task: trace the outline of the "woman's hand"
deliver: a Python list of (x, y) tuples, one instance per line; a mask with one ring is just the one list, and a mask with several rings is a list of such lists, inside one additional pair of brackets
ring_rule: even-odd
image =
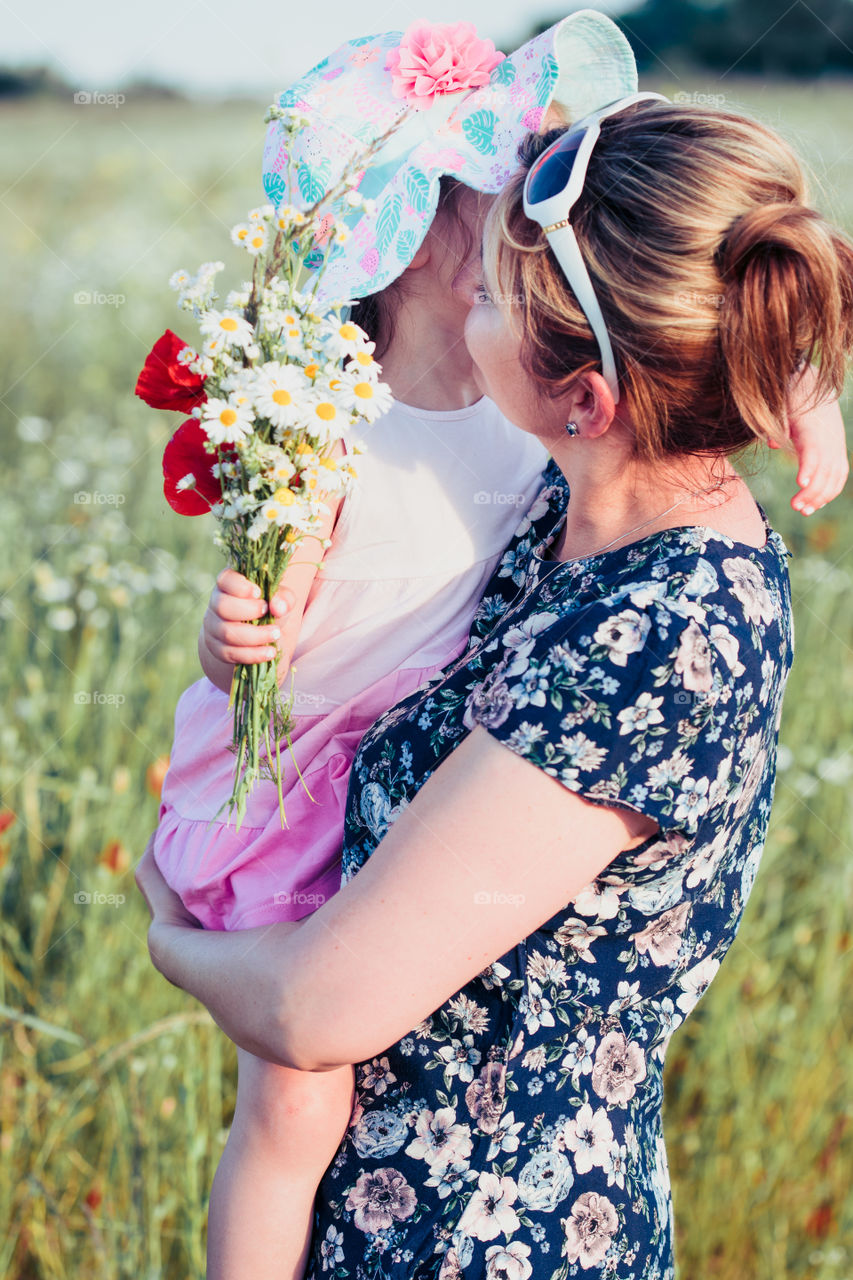
[(791, 440), (797, 454), (799, 466), (797, 477), (799, 491), (791, 501), (791, 507), (807, 516), (837, 497), (844, 487), (849, 473), (849, 466), (844, 425), (838, 400), (828, 400), (815, 404), (814, 398), (817, 373), (813, 367), (809, 365), (792, 387), (788, 407)]
[(202, 928), (200, 921), (187, 910), (178, 894), (170, 888), (156, 863), (153, 852), (154, 834), (152, 833), (135, 871), (135, 881), (148, 907), (153, 923), (174, 924), (183, 927)]
[(183, 929), (202, 929), (201, 923), (188, 911), (177, 893), (170, 888), (156, 863), (153, 853), (154, 834), (152, 833), (135, 871), (135, 881), (148, 907), (151, 917), (148, 935), (149, 954), (155, 967), (171, 981), (159, 961), (158, 937), (164, 932), (177, 927)]

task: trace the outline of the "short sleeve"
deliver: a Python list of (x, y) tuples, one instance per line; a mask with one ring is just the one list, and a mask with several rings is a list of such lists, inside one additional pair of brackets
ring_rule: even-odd
[(502, 636), (502, 652), (485, 681), (470, 692), (465, 710), (468, 727), (479, 724), (505, 745), (592, 802), (629, 808), (655, 819), (662, 832), (677, 831), (690, 838), (729, 796), (727, 782), (733, 746), (730, 731), (736, 670), (745, 671), (733, 658), (738, 638), (713, 636), (720, 627), (706, 628), (701, 610), (685, 603), (681, 614), (659, 605), (645, 608), (599, 600), (560, 615), (555, 607), (529, 616)]

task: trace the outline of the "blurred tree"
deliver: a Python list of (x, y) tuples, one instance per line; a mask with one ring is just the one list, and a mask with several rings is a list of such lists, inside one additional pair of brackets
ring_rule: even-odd
[[(639, 67), (644, 71), (668, 56), (691, 62), (725, 73), (731, 70), (763, 74), (782, 74), (812, 77), (827, 71), (853, 73), (853, 0), (763, 0), (646, 0), (640, 7), (626, 11), (616, 19), (633, 46)], [(537, 25), (536, 32), (542, 32), (554, 19)]]

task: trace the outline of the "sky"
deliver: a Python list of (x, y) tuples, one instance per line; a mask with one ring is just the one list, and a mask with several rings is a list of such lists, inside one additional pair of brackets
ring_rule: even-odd
[[(247, 0), (62, 0), (0, 0), (0, 66), (49, 64), (77, 90), (113, 91), (139, 76), (182, 86), (186, 92), (200, 96), (273, 93), (307, 70), (343, 41), (356, 36), (407, 28), (416, 18), (436, 22), (472, 21), (480, 34), (508, 51), (524, 41), (536, 21), (555, 21), (580, 4), (562, 8), (556, 0), (416, 0)], [(588, 5), (612, 14), (627, 7), (624, 0), (590, 0)]]

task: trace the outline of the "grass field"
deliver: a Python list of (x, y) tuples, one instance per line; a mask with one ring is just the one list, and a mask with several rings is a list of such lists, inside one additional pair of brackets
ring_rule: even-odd
[[(0, 417), (3, 447), (0, 580), (4, 717), (0, 723), (0, 1023), (0, 1278), (181, 1279), (203, 1275), (206, 1198), (230, 1120), (236, 1077), (235, 1052), (199, 1006), (162, 980), (148, 963), (145, 913), (131, 871), (156, 820), (158, 787), (177, 695), (196, 674), (195, 637), (213, 575), (221, 565), (205, 522), (181, 520), (167, 508), (160, 489), (160, 452), (174, 421), (133, 399), (134, 376), (154, 339), (168, 326), (195, 338), (166, 283), (172, 270), (222, 256), (236, 285), (242, 267), (227, 230), (262, 198), (259, 175), (265, 104), (209, 107), (126, 103), (122, 107), (33, 105), (0, 108), (0, 250), (7, 319), (0, 355)], [(850, 787), (853, 776), (853, 503), (849, 494), (809, 521), (794, 515), (792, 467), (775, 458), (754, 477), (754, 490), (791, 548), (797, 648), (782, 728), (783, 749), (770, 839), (740, 933), (711, 989), (669, 1048), (665, 1121), (676, 1208), (679, 1280), (848, 1280), (853, 1273), (851, 1000), (853, 869)], [(663, 91), (718, 93), (780, 128), (812, 163), (825, 207), (853, 231), (853, 88), (668, 82)]]

